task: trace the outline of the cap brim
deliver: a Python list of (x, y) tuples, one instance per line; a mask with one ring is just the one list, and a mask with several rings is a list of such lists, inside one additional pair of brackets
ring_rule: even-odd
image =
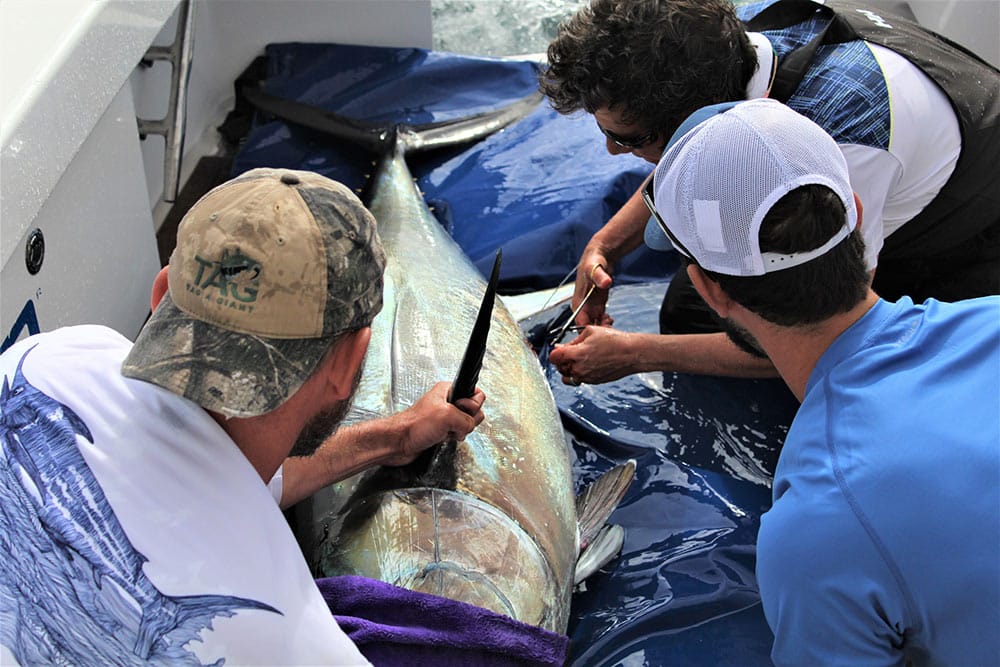
[(676, 249), (660, 228), (655, 219), (651, 217), (647, 222), (644, 233), (644, 244), (655, 251), (671, 251)]
[(207, 409), (229, 417), (253, 417), (272, 411), (291, 397), (312, 373), (337, 336), (302, 339), (274, 339), (226, 330), (196, 319), (181, 311), (167, 294), (139, 334), (121, 369), (124, 376), (149, 382), (190, 400)]

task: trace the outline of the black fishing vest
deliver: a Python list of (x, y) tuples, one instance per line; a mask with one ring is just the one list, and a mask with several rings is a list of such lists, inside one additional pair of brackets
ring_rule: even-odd
[(862, 40), (885, 47), (901, 55), (923, 72), (943, 90), (958, 117), (962, 142), (961, 152), (953, 173), (939, 194), (916, 216), (890, 235), (885, 242), (879, 259), (902, 259), (944, 255), (989, 229), (1000, 226), (1000, 72), (963, 47), (882, 6), (874, 7), (850, 0), (831, 0), (824, 4), (806, 0), (779, 0), (745, 22), (747, 29), (756, 32), (786, 28), (806, 21), (818, 13), (830, 17), (829, 22), (807, 43), (787, 54), (779, 63), (770, 96), (786, 103), (799, 85), (819, 45)]

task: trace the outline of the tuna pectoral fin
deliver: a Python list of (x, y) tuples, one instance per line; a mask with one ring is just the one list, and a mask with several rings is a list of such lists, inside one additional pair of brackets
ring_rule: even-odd
[(627, 491), (633, 480), (636, 462), (633, 458), (607, 472), (588, 486), (576, 499), (576, 505), (580, 538), (580, 550), (584, 551), (594, 540)]
[(610, 470), (588, 486), (576, 499), (581, 554), (577, 561), (574, 579), (574, 584), (578, 584), (616, 556), (624, 543), (624, 530), (621, 526), (605, 524), (633, 481), (636, 461), (631, 459)]
[(574, 585), (577, 585), (615, 557), (622, 547), (624, 540), (624, 529), (618, 525), (604, 524), (595, 538), (582, 553), (577, 562), (574, 577)]

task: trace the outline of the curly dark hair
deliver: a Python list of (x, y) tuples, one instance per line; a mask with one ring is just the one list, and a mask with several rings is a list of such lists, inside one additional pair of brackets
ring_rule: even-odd
[[(846, 312), (863, 300), (868, 290), (869, 278), (864, 257), (864, 244), (859, 229), (855, 229), (850, 236), (821, 256), (800, 265), (759, 276), (736, 277), (705, 271), (734, 301), (766, 320), (782, 326), (798, 326), (818, 323), (835, 315)], [(763, 219), (760, 232), (760, 245), (763, 252), (793, 253), (806, 251), (820, 246), (832, 237), (844, 224), (846, 212), (840, 198), (830, 189), (821, 185), (807, 185), (794, 189), (778, 200)]]
[(757, 67), (757, 57), (730, 0), (594, 0), (560, 25), (547, 51), (548, 66), (539, 75), (540, 87), (554, 109), (565, 115), (582, 109), (592, 114), (603, 106), (620, 112), (625, 123), (634, 123), (668, 137), (691, 112), (708, 104), (743, 99), (747, 83)]

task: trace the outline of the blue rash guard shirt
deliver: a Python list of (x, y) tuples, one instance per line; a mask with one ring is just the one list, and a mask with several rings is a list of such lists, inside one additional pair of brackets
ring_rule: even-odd
[(907, 659), (918, 665), (985, 666), (1000, 662), (1000, 298), (990, 297), (954, 303), (879, 302), (826, 350), (809, 378), (803, 403), (791, 427), (779, 459), (773, 487), (773, 507), (762, 518), (758, 544), (757, 572), (765, 614), (776, 636), (772, 657), (776, 665), (903, 665)]

